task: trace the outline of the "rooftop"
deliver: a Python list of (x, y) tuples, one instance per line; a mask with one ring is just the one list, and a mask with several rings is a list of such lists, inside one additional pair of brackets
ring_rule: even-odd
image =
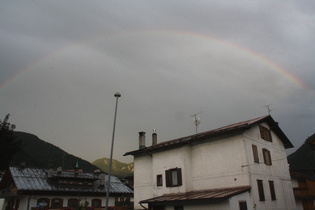
[(252, 188), (249, 186), (238, 186), (240, 187), (224, 188), (214, 189), (208, 190), (192, 191), (184, 193), (165, 194), (165, 195), (160, 196), (141, 201), (139, 202), (142, 203), (157, 203), (162, 202), (183, 201), (191, 201), (195, 200), (212, 199), (222, 199), (229, 198), (233, 196), (250, 190)]
[(135, 155), (163, 150), (180, 146), (186, 144), (203, 140), (208, 139), (213, 139), (227, 135), (230, 135), (238, 133), (250, 128), (255, 125), (264, 122), (268, 123), (272, 131), (280, 138), (283, 143), (285, 148), (292, 148), (293, 146), (289, 139), (286, 136), (279, 127), (277, 122), (275, 122), (273, 118), (269, 115), (264, 116), (232, 124), (208, 131), (180, 138), (163, 142), (143, 149), (136, 150), (129, 152), (125, 153), (124, 156), (131, 155)]
[[(4, 177), (3, 182), (0, 182), (0, 188), (5, 188), (9, 178), (11, 178), (18, 192), (31, 192), (38, 191), (36, 192), (59, 193), (69, 192), (78, 193), (99, 193), (101, 194), (106, 193), (107, 179), (108, 176), (104, 174), (97, 174), (86, 172), (64, 171), (57, 172), (53, 171), (52, 173), (45, 169), (28, 168), (20, 167), (10, 167), (6, 177)], [(111, 176), (110, 183), (110, 193), (133, 193), (133, 191), (125, 185), (115, 176)], [(102, 181), (102, 177), (104, 177), (104, 181)]]

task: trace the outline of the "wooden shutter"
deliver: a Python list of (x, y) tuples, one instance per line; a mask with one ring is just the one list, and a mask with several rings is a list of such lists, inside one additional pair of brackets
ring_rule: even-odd
[(267, 141), (272, 142), (272, 140), (271, 131), (267, 128), (263, 126), (259, 125), (260, 132), (261, 138)]
[(166, 183), (166, 187), (171, 187), (171, 179), (172, 179), (171, 175), (171, 171), (170, 170), (166, 170), (165, 173)]
[(254, 160), (255, 163), (259, 163), (259, 161), (258, 150), (256, 145), (252, 145), (253, 156)]
[(260, 201), (265, 201), (265, 197), (264, 193), (263, 182), (262, 180), (257, 180), (257, 182), (259, 197)]
[(179, 186), (183, 185), (182, 184), (182, 175), (181, 168), (178, 168), (177, 171), (178, 185)]
[(276, 200), (276, 196), (275, 192), (274, 183), (273, 181), (269, 181), (269, 185), (271, 197), (272, 200)]
[(264, 163), (267, 165), (272, 165), (271, 156), (270, 151), (266, 149), (261, 150), (263, 151)]

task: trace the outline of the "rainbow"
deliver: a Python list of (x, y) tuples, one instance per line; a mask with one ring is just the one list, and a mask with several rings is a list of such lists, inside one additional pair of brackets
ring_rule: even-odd
[[(154, 31), (150, 30), (151, 31), (133, 31), (124, 33), (125, 35), (129, 35), (146, 34), (144, 33), (151, 34), (158, 33), (167, 35), (186, 36), (210, 41), (214, 41), (218, 43), (239, 51), (247, 55), (251, 58), (257, 62), (260, 62), (268, 66), (273, 70), (279, 73), (285, 77), (290, 81), (295, 84), (307, 91), (311, 91), (302, 81), (293, 74), (288, 71), (280, 66), (255, 52), (234, 43), (221, 39), (214, 37), (209, 36), (202, 34), (195, 33), (183, 31), (159, 30)], [(67, 50), (78, 46), (87, 44), (97, 42), (112, 36), (116, 36), (117, 34), (111, 34), (113, 35), (97, 37), (92, 39), (86, 40), (61, 48), (50, 54), (36, 61), (30, 65), (13, 75), (1, 84), (0, 85), (0, 90), (8, 85), (18, 77), (22, 76), (26, 72), (30, 70), (34, 67), (43, 63), (56, 56), (61, 54)], [(118, 34), (122, 35), (122, 33)]]

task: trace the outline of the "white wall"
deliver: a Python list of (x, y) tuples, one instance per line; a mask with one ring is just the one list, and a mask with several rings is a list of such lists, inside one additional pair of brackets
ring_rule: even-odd
[(4, 201), (4, 199), (0, 199), (0, 210), (4, 210), (4, 205), (3, 207)]
[[(288, 165), (287, 158), (283, 144), (279, 138), (274, 134), (276, 133), (271, 132), (272, 138), (272, 142), (265, 141), (264, 139), (261, 139), (258, 125), (253, 128), (254, 129), (247, 130), (244, 134), (245, 141), (246, 145), (246, 149), (249, 162), (247, 167), (250, 172), (251, 176), (251, 181), (253, 200), (253, 204), (256, 205), (256, 209), (263, 209), (267, 208), (271, 210), (286, 209), (296, 209), (295, 199), (294, 197), (292, 184)], [(264, 191), (266, 201), (259, 201), (257, 182), (258, 179), (263, 181)], [(270, 151), (272, 161), (272, 165), (265, 165), (262, 150), (264, 148)], [(259, 163), (254, 163), (252, 147), (253, 144), (257, 146), (259, 158)], [(269, 181), (273, 181), (274, 183), (276, 198), (276, 200), (271, 200)], [(269, 128), (268, 124), (261, 124), (266, 127)]]
[(140, 202), (139, 201), (153, 197), (153, 192), (152, 187), (153, 181), (152, 177), (153, 175), (152, 160), (151, 156), (147, 155), (136, 157), (135, 156), (134, 163), (134, 208), (137, 209), (143, 209), (138, 203)]
[[(66, 207), (68, 203), (68, 199), (72, 198), (76, 198), (80, 200), (80, 203), (84, 204), (86, 200), (88, 202), (90, 207), (92, 203), (92, 199), (101, 199), (102, 201), (102, 206), (105, 206), (105, 196), (103, 197), (94, 197), (80, 196), (82, 197), (76, 196), (54, 196), (36, 195), (31, 195), (33, 196), (23, 196), (19, 198), (20, 200), (19, 209), (27, 210), (28, 199), (29, 201), (29, 209), (30, 209), (37, 206), (37, 200), (41, 198), (46, 198), (50, 199), (50, 201), (54, 198), (62, 198), (63, 200), (63, 206)], [(109, 206), (115, 206), (115, 199), (114, 197), (110, 197), (109, 200)]]
[(223, 139), (214, 140), (198, 144), (192, 146), (192, 166), (193, 188), (195, 190), (208, 189), (239, 186), (250, 185), (249, 177), (247, 168), (242, 166), (247, 164), (246, 154), (244, 153), (245, 147), (244, 141), (241, 134), (237, 136)]

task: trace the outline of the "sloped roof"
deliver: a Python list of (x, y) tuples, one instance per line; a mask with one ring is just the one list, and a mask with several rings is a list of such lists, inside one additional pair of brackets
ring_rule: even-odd
[(129, 155), (135, 155), (139, 154), (148, 153), (160, 150), (177, 147), (181, 145), (202, 140), (220, 137), (226, 135), (230, 135), (238, 133), (250, 128), (253, 126), (263, 122), (265, 122), (269, 124), (271, 130), (276, 133), (276, 134), (280, 139), (283, 143), (285, 148), (292, 148), (293, 146), (290, 141), (283, 132), (278, 125), (270, 115), (266, 115), (268, 116), (263, 116), (245, 121), (232, 124), (225, 126), (212, 130), (181, 138), (167, 141), (142, 149), (137, 150), (125, 153), (124, 156)]
[(165, 194), (165, 195), (160, 196), (140, 201), (139, 203), (159, 203), (164, 202), (185, 201), (203, 200), (208, 199), (224, 199), (229, 198), (233, 196), (250, 190), (252, 188), (249, 186), (238, 186), (240, 187), (224, 188), (212, 189), (208, 190), (192, 191), (184, 193)]
[[(10, 167), (9, 172), (18, 191), (36, 191), (54, 193), (74, 192), (87, 193), (106, 193), (107, 185), (107, 181), (105, 183), (105, 185), (100, 185), (99, 175), (93, 173), (83, 172), (79, 172), (77, 173), (69, 171), (62, 171), (59, 176), (56, 171), (53, 173), (51, 178), (48, 178), (48, 170), (44, 169), (25, 168), (17, 167)], [(111, 176), (109, 189), (110, 193), (133, 193), (133, 191), (125, 185), (115, 176)], [(93, 185), (75, 184), (67, 184), (58, 182), (58, 180), (63, 180), (67, 178), (71, 178), (71, 180), (83, 181), (90, 181)], [(106, 181), (107, 179), (107, 175), (104, 176)]]
[(309, 137), (305, 140), (305, 142), (311, 144), (315, 144), (315, 133)]

